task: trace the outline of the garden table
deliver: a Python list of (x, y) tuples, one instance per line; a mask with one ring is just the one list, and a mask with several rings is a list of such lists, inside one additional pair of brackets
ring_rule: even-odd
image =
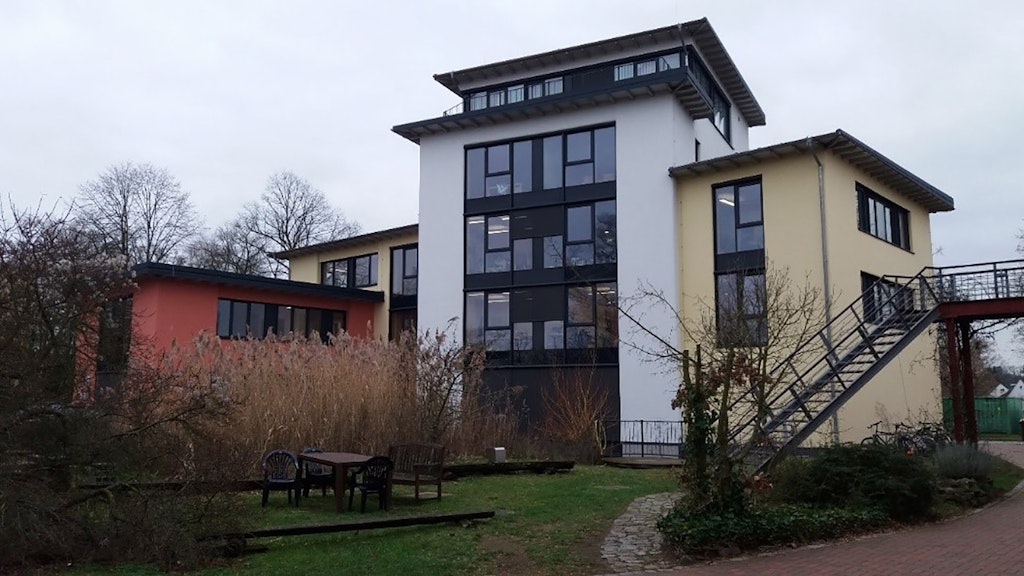
[(347, 487), (348, 469), (360, 466), (373, 456), (344, 452), (313, 452), (298, 454), (299, 461), (310, 462), (332, 467), (335, 477), (335, 485), (334, 492), (336, 500), (337, 512), (344, 512), (345, 494)]

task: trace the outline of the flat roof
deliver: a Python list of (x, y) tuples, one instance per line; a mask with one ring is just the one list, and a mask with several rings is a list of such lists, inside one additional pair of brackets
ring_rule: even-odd
[(272, 253), (272, 257), (289, 259), (293, 257), (341, 248), (360, 246), (403, 236), (412, 233), (418, 233), (418, 223), (401, 226), (345, 238), (301, 247), (295, 249)]
[(724, 90), (751, 127), (765, 125), (765, 114), (706, 17), (691, 21), (580, 45), (434, 75), (435, 80), (459, 96), (465, 96), (460, 86), (470, 82), (496, 81), (510, 74), (518, 74), (616, 53), (631, 48), (653, 47), (668, 41), (682, 42), (687, 36), (691, 37), (703, 56), (708, 66), (719, 79)]
[(132, 268), (135, 279), (156, 278), (168, 278), (280, 292), (380, 302), (385, 301), (383, 292), (351, 288), (345, 288), (313, 283), (218, 271), (209, 269), (150, 262), (137, 265)]
[(833, 132), (728, 155), (670, 168), (669, 173), (673, 178), (682, 179), (729, 170), (798, 154), (805, 154), (814, 150), (827, 150), (883, 183), (894, 191), (924, 206), (931, 212), (951, 211), (955, 208), (953, 198), (909, 171), (843, 130)]

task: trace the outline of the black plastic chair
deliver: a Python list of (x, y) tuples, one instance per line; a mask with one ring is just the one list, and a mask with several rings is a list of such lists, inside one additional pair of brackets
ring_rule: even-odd
[(286, 490), (288, 495), (288, 501), (291, 505), (293, 491), (295, 496), (294, 503), (298, 507), (301, 490), (301, 476), (296, 455), (288, 450), (279, 449), (270, 452), (264, 456), (261, 464), (264, 474), (262, 490), (262, 506), (266, 507), (270, 490)]
[[(335, 484), (334, 472), (332, 467), (312, 462), (305, 461), (303, 464), (303, 476), (302, 480), (303, 492), (303, 497), (308, 497), (310, 488), (321, 487), (322, 495), (326, 496), (327, 487), (330, 487), (333, 491)], [(319, 453), (323, 453), (322, 449), (315, 447), (307, 447), (302, 450), (302, 454)]]
[(371, 458), (356, 471), (356, 479), (349, 497), (349, 509), (352, 508), (355, 489), (359, 490), (361, 494), (360, 512), (364, 513), (368, 494), (377, 494), (379, 502), (379, 508), (387, 510), (389, 506), (389, 481), (394, 465), (392, 460), (386, 456), (376, 456)]

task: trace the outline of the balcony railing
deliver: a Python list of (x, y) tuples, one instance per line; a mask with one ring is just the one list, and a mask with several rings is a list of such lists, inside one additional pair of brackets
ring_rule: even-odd
[[(499, 109), (526, 103), (538, 103), (603, 90), (613, 91), (617, 86), (627, 86), (631, 84), (643, 84), (689, 66), (694, 57), (686, 58), (681, 50), (673, 53), (638, 58), (629, 62), (621, 62), (568, 74), (534, 78), (513, 84), (474, 92), (463, 101), (443, 112), (442, 117), (457, 116), (465, 113)], [(705, 96), (714, 93), (701, 86)], [(714, 82), (705, 73), (704, 82)]]

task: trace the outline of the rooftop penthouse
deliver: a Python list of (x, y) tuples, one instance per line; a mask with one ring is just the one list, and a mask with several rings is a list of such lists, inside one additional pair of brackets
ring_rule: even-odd
[(463, 100), (436, 118), (396, 126), (392, 130), (417, 144), (422, 136), (496, 124), (667, 93), (674, 94), (694, 119), (708, 118), (730, 141), (729, 108), (731, 99), (749, 126), (765, 125), (764, 113), (707, 20), (694, 21), (578, 46), (437, 75), (435, 79)]

